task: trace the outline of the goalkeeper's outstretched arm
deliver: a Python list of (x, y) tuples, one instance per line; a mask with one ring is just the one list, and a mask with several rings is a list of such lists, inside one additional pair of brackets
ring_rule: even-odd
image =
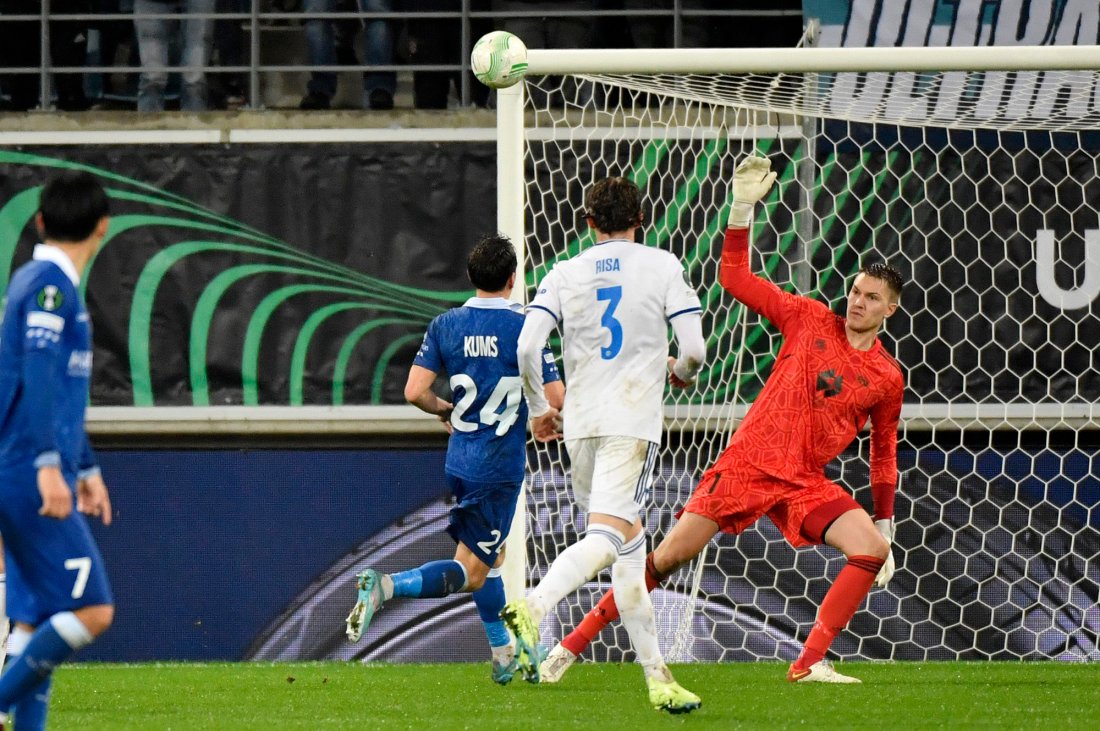
[(749, 247), (750, 228), (756, 204), (769, 192), (777, 174), (770, 171), (770, 161), (765, 158), (748, 157), (737, 166), (733, 186), (733, 195), (723, 247), (718, 279), (721, 286), (739, 301), (768, 320), (786, 334), (788, 324), (797, 323), (804, 315), (808, 300), (785, 292), (773, 283), (752, 273), (750, 266)]

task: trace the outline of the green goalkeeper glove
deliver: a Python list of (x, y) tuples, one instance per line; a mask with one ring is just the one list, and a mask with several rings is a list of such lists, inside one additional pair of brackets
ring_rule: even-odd
[[(887, 584), (894, 574), (896, 570), (896, 565), (891, 548), (884, 564), (877, 575), (875, 581), (875, 585), (881, 588), (885, 588)], [(888, 544), (892, 545), (895, 532), (895, 526), (893, 518), (876, 520), (875, 524), (880, 533), (886, 540)]]
[(733, 199), (729, 214), (728, 227), (747, 228), (752, 222), (755, 204), (768, 194), (778, 174), (770, 171), (770, 159), (751, 156), (741, 161), (736, 168), (733, 184)]

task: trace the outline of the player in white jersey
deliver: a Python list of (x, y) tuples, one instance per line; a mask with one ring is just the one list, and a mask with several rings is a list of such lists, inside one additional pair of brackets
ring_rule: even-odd
[[(678, 714), (699, 708), (700, 699), (674, 682), (658, 648), (652, 605), (645, 588), (645, 533), (639, 516), (649, 493), (649, 481), (662, 431), (664, 380), (680, 388), (692, 383), (705, 356), (700, 302), (679, 261), (670, 253), (633, 242), (643, 218), (640, 190), (625, 177), (597, 181), (586, 194), (587, 224), (596, 231), (596, 245), (568, 261), (557, 264), (540, 284), (519, 337), (519, 358), (535, 434), (543, 439), (556, 435), (558, 414), (542, 395), (541, 349), (554, 326), (561, 326), (567, 391), (563, 412), (563, 431), (569, 456), (574, 497), (587, 516), (587, 535), (558, 556), (541, 582), (525, 598), (510, 602), (500, 614), (516, 636), (519, 669), (530, 678), (539, 676), (538, 626), (544, 616), (563, 598), (610, 565), (616, 596), (621, 585), (630, 609), (621, 604), (623, 621), (645, 675), (652, 706)], [(680, 355), (670, 359), (667, 331), (672, 324)]]

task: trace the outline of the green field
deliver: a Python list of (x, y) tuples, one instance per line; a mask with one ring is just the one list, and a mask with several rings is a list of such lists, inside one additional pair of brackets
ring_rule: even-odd
[(1100, 723), (1100, 663), (849, 663), (838, 668), (864, 680), (859, 686), (791, 685), (784, 681), (786, 666), (774, 663), (701, 664), (673, 666), (678, 680), (703, 698), (703, 708), (690, 715), (673, 717), (653, 711), (647, 704), (640, 667), (629, 665), (586, 663), (575, 666), (558, 686), (533, 686), (518, 679), (506, 687), (495, 686), (488, 678), (488, 664), (404, 665), (341, 663), (262, 663), (113, 665), (87, 664), (66, 665), (57, 671), (49, 725), (54, 729), (370, 729), (378, 728), (451, 729), (593, 728), (598, 729), (697, 728), (973, 729), (1097, 728)]

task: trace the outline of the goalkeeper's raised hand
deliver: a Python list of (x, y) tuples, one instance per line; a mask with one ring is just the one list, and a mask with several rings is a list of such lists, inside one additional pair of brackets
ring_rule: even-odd
[(736, 168), (733, 184), (733, 198), (728, 219), (728, 226), (736, 228), (748, 228), (752, 222), (755, 204), (768, 194), (778, 174), (771, 171), (770, 159), (752, 156), (741, 161)]
[(892, 544), (895, 532), (894, 518), (876, 520), (875, 524), (880, 533), (891, 547), (884, 564), (877, 575), (875, 581), (875, 585), (881, 588), (885, 588), (887, 584), (894, 574), (896, 569), (896, 565), (892, 550)]

